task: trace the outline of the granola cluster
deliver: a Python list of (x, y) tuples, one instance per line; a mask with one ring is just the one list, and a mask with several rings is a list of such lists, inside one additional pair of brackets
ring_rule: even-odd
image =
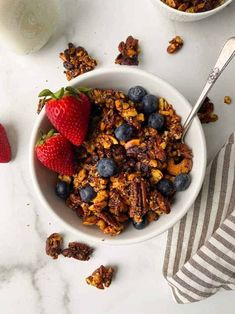
[(112, 281), (112, 278), (114, 273), (114, 269), (111, 267), (106, 267), (102, 265), (100, 267), (93, 272), (91, 276), (87, 277), (86, 280), (87, 284), (91, 285), (99, 289), (101, 289), (108, 288), (110, 285)]
[(208, 11), (213, 9), (223, 4), (224, 2), (224, 0), (160, 0), (162, 1), (169, 6), (180, 11), (182, 11), (190, 13), (198, 13)]
[[(66, 202), (68, 206), (74, 210), (87, 226), (96, 225), (106, 234), (117, 235), (122, 231), (126, 222), (131, 219), (135, 222), (141, 222), (145, 216), (149, 222), (157, 220), (160, 215), (169, 213), (172, 197), (165, 197), (157, 190), (156, 185), (163, 177), (172, 181), (177, 174), (190, 172), (192, 165), (192, 154), (187, 145), (181, 143), (182, 127), (180, 118), (170, 104), (163, 98), (159, 99), (158, 111), (165, 119), (164, 131), (160, 132), (147, 126), (146, 122), (147, 118), (139, 109), (139, 104), (130, 101), (123, 92), (112, 90), (93, 89), (90, 93), (90, 97), (93, 104), (93, 111), (87, 140), (76, 150), (78, 165), (78, 171), (72, 181), (73, 188)], [(103, 158), (110, 158), (114, 160), (118, 169), (116, 174), (108, 178), (101, 177), (97, 171), (97, 162)], [(126, 142), (120, 141), (116, 138), (114, 133), (115, 129), (125, 123), (132, 125), (135, 133), (132, 139)], [(88, 203), (81, 200), (79, 190), (89, 185), (95, 190), (96, 196)]]
[(116, 64), (125, 65), (138, 65), (139, 63), (138, 59), (139, 49), (138, 39), (133, 38), (132, 36), (128, 36), (125, 43), (124, 41), (120, 42), (120, 43), (118, 47), (119, 52), (120, 52), (115, 61)]
[(68, 244), (68, 248), (66, 248), (62, 251), (62, 255), (65, 257), (73, 258), (81, 261), (85, 261), (89, 260), (91, 255), (93, 251), (93, 249), (87, 245), (82, 243), (75, 242), (71, 242)]
[(60, 254), (64, 256), (65, 257), (74, 258), (81, 261), (85, 261), (89, 260), (93, 250), (92, 248), (85, 244), (77, 242), (71, 242), (68, 244), (68, 248), (62, 249), (63, 240), (62, 236), (58, 233), (53, 233), (47, 238), (46, 243), (46, 254), (52, 257), (53, 259), (57, 259)]
[(202, 124), (203, 123), (207, 123), (214, 122), (218, 120), (218, 115), (214, 113), (214, 105), (207, 96), (206, 98), (200, 109), (198, 113), (198, 116)]
[(65, 51), (60, 53), (60, 57), (63, 61), (63, 65), (66, 70), (64, 72), (66, 75), (68, 81), (82, 74), (92, 70), (97, 66), (97, 61), (90, 56), (86, 50), (82, 47), (75, 47), (74, 44), (70, 43), (69, 42), (68, 47)]
[(46, 254), (50, 256), (54, 259), (57, 259), (58, 257), (61, 253), (61, 247), (63, 240), (60, 234), (58, 233), (53, 233), (47, 238), (46, 243)]
[(178, 51), (182, 48), (184, 43), (182, 38), (179, 36), (177, 36), (174, 38), (170, 41), (169, 40), (169, 45), (167, 49), (167, 52), (170, 54), (172, 54)]

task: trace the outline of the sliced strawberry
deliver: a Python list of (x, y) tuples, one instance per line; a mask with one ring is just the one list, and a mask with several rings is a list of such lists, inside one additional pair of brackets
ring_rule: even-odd
[(40, 139), (35, 147), (36, 155), (39, 160), (43, 165), (51, 170), (56, 172), (60, 174), (71, 176), (75, 173), (74, 156), (73, 149), (71, 143), (60, 134), (56, 133), (52, 129), (47, 135), (43, 135), (41, 139)]
[(0, 124), (0, 163), (8, 163), (11, 159), (11, 149), (7, 136), (6, 132), (2, 124)]

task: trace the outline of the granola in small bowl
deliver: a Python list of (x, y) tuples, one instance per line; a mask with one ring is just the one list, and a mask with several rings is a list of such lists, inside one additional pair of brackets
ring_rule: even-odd
[(212, 10), (218, 7), (224, 3), (224, 0), (186, 0), (188, 1), (180, 0), (160, 0), (163, 2), (167, 5), (174, 9), (185, 12), (190, 13), (198, 13)]

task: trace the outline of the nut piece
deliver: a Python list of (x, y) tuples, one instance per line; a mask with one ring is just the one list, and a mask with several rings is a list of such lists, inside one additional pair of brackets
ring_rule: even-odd
[(47, 238), (46, 243), (46, 254), (50, 256), (54, 259), (57, 259), (59, 254), (61, 254), (61, 247), (63, 240), (60, 234), (58, 233), (53, 233)]
[(207, 96), (206, 98), (200, 109), (198, 113), (198, 116), (202, 124), (203, 123), (207, 123), (214, 122), (218, 120), (218, 115), (214, 114), (214, 105)]
[(170, 41), (169, 40), (170, 45), (168, 46), (167, 51), (170, 54), (172, 54), (178, 51), (182, 48), (184, 43), (182, 38), (179, 36), (177, 36), (174, 38)]
[(87, 284), (91, 285), (99, 289), (103, 289), (106, 287), (107, 289), (110, 285), (112, 281), (112, 278), (114, 273), (114, 269), (111, 267), (104, 267), (102, 264), (100, 267), (93, 272), (91, 276), (87, 277), (86, 280)]
[(174, 160), (171, 157), (168, 162), (167, 169), (168, 173), (171, 175), (176, 176), (182, 173), (189, 173), (191, 171), (192, 167), (193, 164), (191, 159), (184, 158), (180, 163), (175, 164)]
[(224, 99), (224, 103), (229, 105), (230, 103), (231, 105), (232, 100), (230, 96), (225, 96)]
[(137, 65), (139, 64), (138, 57), (139, 52), (138, 39), (133, 38), (132, 36), (128, 36), (125, 43), (123, 41), (119, 44), (118, 49), (120, 53), (117, 57), (115, 61), (116, 64), (125, 65)]
[(92, 254), (93, 250), (92, 248), (85, 244), (76, 242), (70, 242), (68, 246), (69, 247), (65, 249), (60, 253), (65, 257), (74, 258), (81, 261), (86, 261), (90, 259), (90, 255)]
[(68, 45), (68, 49), (67, 49), (59, 54), (60, 58), (65, 62), (63, 64), (66, 71), (63, 72), (66, 74), (67, 80), (71, 81), (70, 80), (82, 74), (92, 70), (97, 66), (97, 61), (90, 56), (86, 50), (82, 47), (75, 47), (74, 44), (70, 43)]

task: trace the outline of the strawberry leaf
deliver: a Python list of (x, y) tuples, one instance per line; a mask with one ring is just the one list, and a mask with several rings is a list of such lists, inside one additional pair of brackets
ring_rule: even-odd
[(75, 88), (72, 87), (72, 86), (68, 86), (64, 89), (67, 91), (71, 94), (74, 95), (78, 95), (79, 93), (79, 91)]
[(77, 90), (78, 88), (79, 92), (85, 93), (85, 94), (91, 91), (91, 88), (85, 87), (78, 87)]
[(53, 97), (54, 95), (49, 89), (45, 89), (43, 90), (42, 90), (38, 96), (39, 97), (45, 97), (49, 96)]
[(47, 139), (51, 137), (55, 134), (56, 131), (53, 129), (51, 129), (46, 135), (46, 139)]
[(47, 139), (51, 137), (56, 134), (56, 131), (53, 129), (51, 129), (48, 133), (44, 133), (41, 131), (40, 130), (41, 135), (39, 139), (36, 144), (36, 146), (41, 145), (43, 145)]
[(57, 99), (61, 99), (63, 96), (65, 91), (64, 88), (61, 88), (61, 89), (54, 93), (52, 97)]
[(79, 93), (89, 94), (89, 93), (91, 90), (91, 88), (85, 87), (79, 87), (75, 88), (71, 86), (69, 86), (64, 89), (70, 93), (70, 94), (75, 95), (79, 95)]

